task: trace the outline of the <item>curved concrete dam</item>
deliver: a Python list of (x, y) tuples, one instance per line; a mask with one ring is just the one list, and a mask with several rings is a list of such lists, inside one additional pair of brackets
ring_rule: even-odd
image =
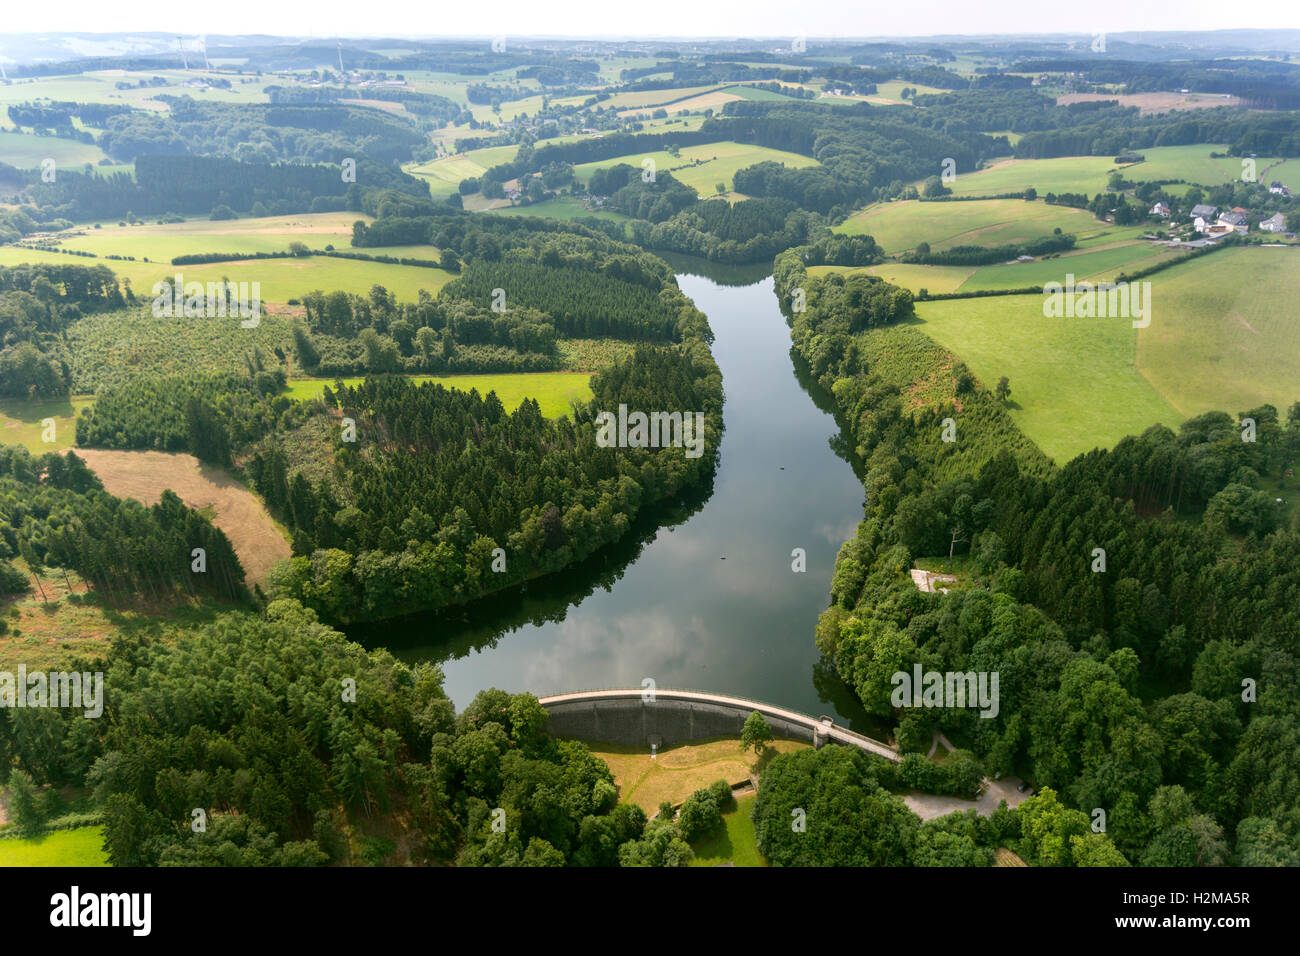
[(885, 744), (836, 724), (828, 717), (815, 717), (757, 701), (698, 691), (630, 688), (581, 691), (538, 698), (549, 717), (547, 731), (555, 736), (651, 748), (719, 736), (738, 736), (748, 715), (755, 710), (764, 716), (776, 737), (808, 741), (818, 748), (828, 741), (857, 747), (894, 761), (902, 760), (897, 752)]

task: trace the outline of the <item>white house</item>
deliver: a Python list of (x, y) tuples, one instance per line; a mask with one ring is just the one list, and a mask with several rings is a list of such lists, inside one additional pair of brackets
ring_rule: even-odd
[(1169, 218), (1171, 214), (1171, 210), (1167, 203), (1160, 201), (1155, 204), (1149, 211), (1149, 215), (1154, 215), (1163, 218)]
[(1286, 230), (1285, 216), (1280, 212), (1267, 219), (1260, 222), (1260, 226), (1261, 230), (1272, 233), (1280, 233)]
[(1217, 220), (1217, 207), (1198, 203), (1191, 211), (1191, 216), (1196, 232), (1205, 233)]

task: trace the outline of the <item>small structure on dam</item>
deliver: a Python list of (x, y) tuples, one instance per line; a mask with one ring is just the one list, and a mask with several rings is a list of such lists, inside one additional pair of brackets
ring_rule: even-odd
[(547, 730), (552, 735), (582, 740), (606, 742), (649, 748), (720, 736), (739, 736), (746, 718), (753, 710), (762, 714), (777, 737), (806, 741), (819, 748), (828, 741), (857, 747), (898, 762), (901, 756), (887, 745), (835, 724), (828, 716), (816, 718), (761, 702), (698, 691), (632, 688), (582, 691), (539, 698), (539, 702), (549, 715)]

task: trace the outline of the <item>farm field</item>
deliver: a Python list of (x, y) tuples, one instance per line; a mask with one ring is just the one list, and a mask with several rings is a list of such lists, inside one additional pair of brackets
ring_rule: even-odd
[(937, 251), (956, 245), (996, 245), (1017, 243), (1049, 235), (1057, 228), (1080, 237), (1105, 231), (1107, 227), (1086, 210), (1048, 204), (1042, 201), (1027, 202), (1018, 198), (973, 202), (926, 202), (911, 200), (877, 204), (852, 215), (833, 231), (849, 235), (870, 234), (887, 254), (914, 249), (923, 240)]
[[(633, 91), (614, 93), (600, 104), (607, 109), (615, 109), (634, 112), (644, 109), (649, 110), (669, 102), (700, 96), (718, 88), (706, 85), (657, 90)], [(560, 102), (565, 105), (578, 105), (585, 101), (586, 97), (574, 97)]]
[(1008, 376), (1011, 385), (1010, 414), (1022, 431), (1058, 464), (1096, 447), (1109, 447), (1126, 435), (1139, 434), (1158, 422), (1175, 428), (1183, 417), (1136, 368), (1138, 332), (1126, 318), (1090, 319), (1044, 318), (1042, 294), (920, 302), (916, 303), (922, 331), (963, 360), (985, 388), (991, 389), (1002, 375)]
[(53, 831), (31, 839), (0, 839), (0, 867), (109, 867), (107, 856), (102, 847), (104, 831), (98, 825), (73, 829)]
[(211, 521), (224, 532), (237, 553), (249, 585), (264, 584), (272, 564), (292, 556), (289, 543), (258, 497), (221, 468), (201, 463), (191, 455), (153, 451), (134, 451), (87, 448), (76, 451), (95, 472), (109, 493), (122, 498), (133, 498), (148, 506), (157, 503), (163, 491), (170, 489), (192, 508), (211, 514)]
[(1223, 94), (1160, 92), (1134, 94), (1098, 93), (1075, 93), (1057, 96), (1058, 105), (1066, 105), (1079, 102), (1116, 100), (1123, 107), (1138, 106), (1142, 116), (1174, 110), (1192, 110), (1241, 105), (1239, 97)]
[[(292, 242), (300, 241), (315, 249), (331, 244), (342, 251), (350, 248), (353, 223), (359, 220), (371, 223), (372, 217), (360, 212), (337, 212), (215, 221), (204, 218), (160, 225), (153, 223), (121, 226), (110, 222), (103, 223), (100, 229), (82, 225), (55, 235), (63, 248), (88, 252), (98, 256), (117, 255), (166, 263), (175, 256), (200, 253), (285, 252)], [(369, 255), (370, 249), (358, 250)], [(385, 250), (384, 254), (400, 254)]]
[(978, 291), (1039, 286), (1052, 281), (1065, 282), (1067, 273), (1075, 275), (1076, 279), (1107, 280), (1114, 279), (1122, 272), (1133, 272), (1167, 261), (1183, 257), (1184, 252), (1164, 246), (1139, 241), (1099, 249), (1063, 254), (1057, 257), (1022, 263), (995, 264), (978, 268), (960, 287), (961, 291)]
[(1300, 316), (1295, 307), (1300, 298), (1300, 255), (1291, 248), (1243, 248), (1226, 250), (1162, 272), (1151, 278), (1154, 315), (1151, 325), (1139, 333), (1137, 367), (1151, 383), (1184, 417), (1221, 409), (1232, 415), (1271, 402), (1284, 418), (1289, 405), (1300, 400)]
[[(1183, 179), (1189, 183), (1212, 186), (1240, 179), (1243, 172), (1242, 159), (1237, 157), (1212, 158), (1210, 152), (1226, 152), (1227, 146), (1191, 145), (1142, 149), (1136, 151), (1145, 157), (1144, 162), (1124, 166), (1125, 178), (1135, 181)], [(1278, 180), (1294, 188), (1300, 188), (1300, 162), (1258, 157), (1255, 161), (1256, 176), (1267, 181)]]
[(965, 196), (996, 195), (1022, 192), (1032, 185), (1041, 197), (1049, 192), (1060, 193), (1067, 192), (1095, 194), (1105, 188), (1107, 173), (1121, 167), (1114, 163), (1112, 156), (1083, 156), (1045, 159), (1007, 159), (998, 161), (983, 170), (975, 171), (957, 169), (956, 179), (951, 185), (954, 195)]
[(615, 221), (625, 221), (628, 217), (616, 212), (603, 209), (592, 209), (587, 207), (581, 199), (563, 196), (526, 205), (513, 205), (497, 207), (487, 210), (505, 215), (519, 215), (545, 217), (563, 220), (570, 220), (586, 217)]
[[(418, 383), (431, 382), (462, 391), (477, 389), (481, 396), (494, 391), (507, 409), (514, 411), (526, 397), (536, 399), (545, 417), (557, 417), (570, 414), (572, 401), (585, 402), (592, 397), (589, 372), (544, 372), (505, 374), (474, 374), (451, 376), (409, 376), (410, 380)], [(327, 385), (332, 387), (336, 379), (316, 378), (300, 378), (289, 381), (285, 394), (296, 400), (306, 400), (320, 397), (323, 387)], [(343, 378), (345, 385), (354, 386), (364, 381), (364, 375)]]
[[(421, 288), (434, 293), (454, 277), (438, 268), (400, 265), (323, 256), (279, 259), (235, 261), (177, 267), (165, 263), (72, 257), (54, 252), (6, 246), (0, 248), (0, 265), (14, 265), (26, 262), (52, 262), (107, 266), (120, 276), (129, 278), (138, 297), (148, 296), (155, 283), (181, 270), (186, 281), (215, 282), (225, 277), (236, 282), (260, 282), (262, 303), (283, 303), (316, 290), (332, 291), (338, 289), (364, 295), (378, 283), (395, 294), (399, 301), (415, 301)], [(367, 250), (371, 254), (392, 254), (383, 249)]]
[(736, 101), (746, 98), (721, 90), (712, 90), (672, 103), (664, 103), (659, 106), (629, 109), (621, 111), (618, 115), (623, 118), (634, 117), (641, 113), (659, 109), (665, 110), (669, 115), (713, 109), (717, 111), (727, 103)]
[(1131, 272), (1183, 256), (1183, 252), (1139, 241), (1131, 241), (1092, 249), (1086, 249), (1032, 262), (1009, 262), (979, 267), (918, 265), (890, 262), (859, 268), (820, 266), (809, 268), (810, 275), (821, 275), (834, 271), (850, 272), (864, 271), (916, 292), (924, 288), (931, 293), (947, 293), (963, 291), (1010, 290), (1042, 285), (1051, 281), (1065, 281), (1066, 274), (1073, 273), (1077, 280), (1113, 280), (1122, 272)]
[(0, 161), (21, 169), (34, 169), (40, 167), (45, 158), (55, 159), (56, 169), (63, 167), (75, 167), (79, 173), (84, 162), (95, 163), (107, 157), (98, 146), (64, 138), (32, 135), (8, 131), (0, 131)]
[(456, 192), (460, 181), (467, 178), (478, 178), (491, 167), (513, 160), (519, 148), (516, 144), (474, 150), (427, 162), (405, 166), (404, 171), (429, 182), (431, 190), (435, 195), (450, 195)]
[[(1123, 171), (1125, 178), (1136, 182), (1175, 179), (1212, 186), (1239, 178), (1243, 172), (1240, 158), (1211, 158), (1210, 152), (1225, 152), (1224, 146), (1192, 145), (1141, 149), (1136, 151), (1146, 158), (1141, 163), (1121, 165), (1114, 163), (1112, 156), (1086, 156), (1043, 159), (1002, 159), (983, 171), (963, 173), (960, 169), (952, 186), (955, 195), (994, 195), (1022, 191), (1032, 185), (1041, 196), (1049, 192), (1072, 192), (1093, 195), (1105, 189), (1108, 174), (1114, 170)], [(1281, 181), (1294, 189), (1300, 187), (1300, 164), (1293, 160), (1269, 169), (1278, 159), (1257, 158), (1256, 171), (1260, 179)], [(1171, 191), (1182, 192), (1186, 187), (1170, 186)]]
[[(722, 778), (733, 784), (749, 779), (757, 760), (752, 753), (742, 752), (737, 738), (728, 737), (701, 741), (665, 748), (653, 758), (642, 748), (602, 743), (588, 744), (592, 753), (606, 762), (614, 774), (620, 801), (637, 804), (650, 816), (655, 813), (660, 803), (666, 800), (679, 804), (696, 791)], [(768, 752), (786, 753), (808, 748), (809, 744), (788, 740), (777, 740), (768, 744)]]
[(1138, 434), (1157, 421), (1173, 428), (1186, 417), (1217, 409), (1234, 415), (1269, 402), (1283, 412), (1300, 397), (1300, 323), (1292, 306), (1300, 295), (1300, 275), (1289, 249), (1228, 249), (1151, 276), (1152, 323), (1139, 331), (1126, 319), (1050, 319), (1042, 316), (1042, 295), (1028, 295), (916, 303), (924, 332), (963, 359), (988, 388), (1003, 374), (1011, 380), (1011, 417), (1045, 453), (1060, 462), (1097, 446), (1109, 446), (1126, 434)]
[[(618, 157), (580, 165), (574, 168), (575, 176), (582, 182), (587, 183), (594, 169), (607, 168), (623, 163), (639, 167), (644, 159), (648, 157), (654, 160), (658, 171), (671, 171), (674, 177), (704, 196), (716, 195), (716, 183), (723, 182), (730, 191), (734, 186), (732, 178), (737, 170), (763, 161), (775, 161), (794, 168), (802, 168), (817, 165), (817, 160), (790, 152), (726, 141), (682, 148), (678, 158), (664, 151)], [(699, 165), (692, 165), (695, 160), (700, 160)]]
[(752, 793), (735, 799), (734, 804), (723, 811), (723, 829), (698, 840), (692, 845), (696, 855), (689, 865), (698, 867), (717, 866), (729, 861), (738, 867), (764, 867), (769, 865), (758, 851), (751, 813), (757, 795)]
[[(262, 78), (227, 76), (232, 82), (232, 90), (211, 87), (206, 90), (182, 85), (188, 81), (216, 75), (197, 70), (185, 71), (178, 68), (143, 71), (104, 70), (75, 75), (43, 77), (0, 86), (0, 107), (44, 97), (57, 101), (116, 104), (163, 112), (168, 108), (165, 102), (155, 98), (158, 94), (187, 95), (199, 101), (245, 102), (249, 103), (270, 101), (264, 89), (268, 83), (284, 83), (284, 79), (270, 76)], [(168, 86), (134, 87), (120, 90), (115, 87), (118, 82), (136, 83), (159, 75), (170, 81)]]
[(813, 266), (807, 269), (810, 276), (821, 276), (834, 272), (849, 274), (861, 272), (880, 277), (893, 284), (907, 288), (914, 292), (923, 288), (933, 293), (948, 293), (957, 291), (974, 270), (969, 267), (947, 266), (932, 266), (904, 264), (893, 261), (867, 267)]

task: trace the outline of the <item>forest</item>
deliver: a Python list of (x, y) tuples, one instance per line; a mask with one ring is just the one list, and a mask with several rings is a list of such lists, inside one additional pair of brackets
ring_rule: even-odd
[[(283, 394), (286, 358), (254, 350), (243, 373), (136, 378), (105, 388), (77, 420), (77, 441), (84, 446), (188, 451), (207, 463), (240, 468), (291, 533), (295, 558), (272, 576), (272, 591), (301, 600), (331, 622), (368, 620), (457, 603), (566, 567), (621, 538), (638, 515), (708, 481), (714, 470), (721, 427), (721, 376), (708, 348), (712, 338), (706, 318), (684, 297), (661, 260), (578, 227), (551, 232), (528, 220), (495, 221), (496, 230), (453, 232), (467, 260), (461, 275), (434, 296), (401, 307), (379, 286), (367, 298), (339, 292), (308, 295), (305, 322), (295, 329), (296, 360), (309, 370), (342, 369), (349, 354), (371, 378), (355, 388), (338, 383), (319, 400), (296, 402)], [(532, 399), (508, 413), (497, 397), (413, 382), (385, 373), (492, 363), (553, 365), (556, 336), (596, 336), (638, 343), (635, 350), (592, 377), (593, 399), (569, 418), (545, 419)], [(635, 409), (704, 412), (706, 455), (691, 460), (678, 449), (606, 449), (596, 446), (596, 415), (623, 403)], [(308, 462), (290, 458), (284, 444), (307, 432), (315, 436)], [(506, 292), (502, 311), (491, 308), (496, 288)]]

